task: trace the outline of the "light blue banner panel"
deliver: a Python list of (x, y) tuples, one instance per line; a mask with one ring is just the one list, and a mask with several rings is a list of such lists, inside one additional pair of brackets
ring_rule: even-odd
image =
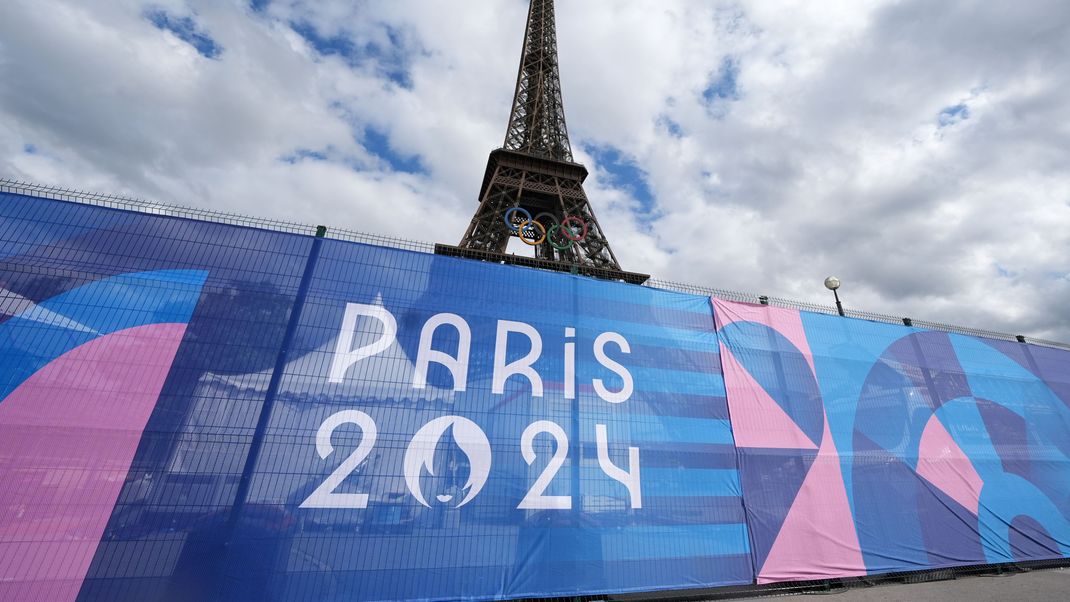
[(723, 368), (758, 583), (840, 577), (1070, 557), (1070, 400), (1065, 385), (1070, 369), (1070, 352), (786, 309), (714, 300)]

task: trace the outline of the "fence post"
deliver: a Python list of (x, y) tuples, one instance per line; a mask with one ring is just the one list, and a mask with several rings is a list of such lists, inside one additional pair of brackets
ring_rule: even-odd
[[(245, 463), (232, 506), (225, 525), (222, 539), (224, 547), (230, 547), (243, 510), (247, 503), (250, 492), (252, 476), (263, 448), (264, 440), (288, 357), (289, 349), (293, 342), (303, 311), (326, 231), (326, 226), (318, 226), (316, 236), (313, 240), (291, 312), (269, 382)], [(228, 555), (224, 554), (217, 559), (220, 565), (212, 568), (216, 571), (216, 592), (221, 592), (226, 576)]]

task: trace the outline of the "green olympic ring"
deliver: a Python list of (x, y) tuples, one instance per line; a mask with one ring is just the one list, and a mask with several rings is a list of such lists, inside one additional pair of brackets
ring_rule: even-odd
[(565, 245), (560, 245), (555, 241), (554, 236), (555, 232), (559, 233), (563, 233), (563, 229), (561, 224), (554, 224), (547, 233), (547, 240), (552, 247), (557, 250), (563, 251), (570, 249), (574, 242), (565, 236)]

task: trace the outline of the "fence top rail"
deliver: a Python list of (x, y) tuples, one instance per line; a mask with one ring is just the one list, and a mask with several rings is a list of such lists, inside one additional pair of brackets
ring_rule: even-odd
[[(0, 192), (19, 194), (133, 211), (156, 215), (185, 218), (294, 234), (313, 236), (322, 231), (318, 226), (283, 220), (270, 219), (109, 194), (97, 193), (0, 178)], [(807, 302), (651, 278), (643, 286), (686, 293), (711, 296), (733, 301), (768, 304), (774, 306), (832, 315), (837, 315), (835, 307)], [(917, 319), (906, 318), (862, 310), (846, 309), (845, 314), (851, 317), (892, 324), (907, 324), (926, 329), (999, 340), (1024, 342), (1044, 346), (1070, 350), (1070, 344), (1031, 337)], [(375, 245), (425, 253), (434, 253), (434, 243), (341, 229), (326, 228), (325, 236), (331, 239)]]

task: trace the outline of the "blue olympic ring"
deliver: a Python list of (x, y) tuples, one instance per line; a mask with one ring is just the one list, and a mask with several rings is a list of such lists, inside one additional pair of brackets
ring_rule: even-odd
[[(532, 221), (532, 216), (527, 210), (520, 207), (512, 207), (505, 212), (503, 219), (508, 228), (513, 232), (519, 232), (519, 225), (525, 223)], [(512, 220), (512, 214), (519, 212), (526, 218), (523, 220), (514, 224)]]

